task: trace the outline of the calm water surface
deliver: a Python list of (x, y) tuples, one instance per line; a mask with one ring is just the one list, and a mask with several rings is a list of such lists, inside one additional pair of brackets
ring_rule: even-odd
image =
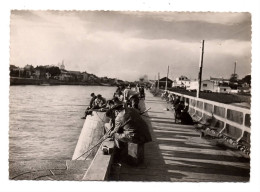
[(84, 114), (85, 109), (89, 102), (91, 93), (94, 92), (103, 96), (108, 99), (112, 97), (115, 87), (87, 86), (10, 86), (10, 117), (9, 140), (9, 160), (24, 160), (47, 159), (54, 159), (58, 160), (71, 159), (80, 133), (84, 123), (84, 120), (80, 119)]

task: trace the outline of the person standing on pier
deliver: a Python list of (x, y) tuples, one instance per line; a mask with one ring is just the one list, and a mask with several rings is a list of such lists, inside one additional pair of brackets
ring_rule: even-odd
[(143, 86), (140, 86), (139, 90), (140, 98), (141, 98), (145, 99), (145, 95), (144, 88)]

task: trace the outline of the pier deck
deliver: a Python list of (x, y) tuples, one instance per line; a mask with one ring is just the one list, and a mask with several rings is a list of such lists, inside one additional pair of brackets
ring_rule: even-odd
[(116, 168), (111, 170), (111, 180), (128, 181), (162, 181), (185, 182), (245, 182), (249, 181), (250, 169), (250, 160), (237, 151), (216, 146), (209, 141), (200, 137), (200, 133), (195, 130), (193, 126), (177, 124), (175, 123), (174, 118), (173, 111), (166, 111), (166, 102), (157, 97), (154, 97), (147, 91), (145, 103), (146, 108), (152, 107), (151, 108), (146, 119), (150, 127), (150, 131), (152, 135), (153, 141), (145, 145), (145, 159), (143, 164), (137, 167), (133, 167), (123, 164), (122, 164), (120, 169)]

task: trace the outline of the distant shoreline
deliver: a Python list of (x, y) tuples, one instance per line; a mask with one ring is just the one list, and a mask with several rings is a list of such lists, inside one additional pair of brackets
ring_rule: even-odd
[(101, 83), (93, 82), (83, 82), (67, 81), (63, 81), (51, 79), (36, 79), (26, 78), (10, 77), (10, 86), (23, 85), (37, 85), (41, 86), (50, 85), (50, 86), (55, 85), (74, 85), (91, 86), (116, 86), (116, 84)]

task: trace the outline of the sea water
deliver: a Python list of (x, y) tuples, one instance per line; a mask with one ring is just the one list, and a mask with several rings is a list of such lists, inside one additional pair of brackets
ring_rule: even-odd
[(80, 118), (85, 115), (83, 114), (91, 98), (90, 95), (93, 91), (96, 94), (100, 94), (107, 99), (110, 99), (116, 88), (115, 87), (93, 86), (67, 86), (63, 85), (59, 86), (35, 86), (30, 85), (26, 86), (10, 86), (10, 92), (9, 107), (10, 111), (9, 128), (9, 160), (13, 161), (46, 159), (47, 160), (64, 160), (71, 159), (79, 137), (82, 128), (85, 120)]

